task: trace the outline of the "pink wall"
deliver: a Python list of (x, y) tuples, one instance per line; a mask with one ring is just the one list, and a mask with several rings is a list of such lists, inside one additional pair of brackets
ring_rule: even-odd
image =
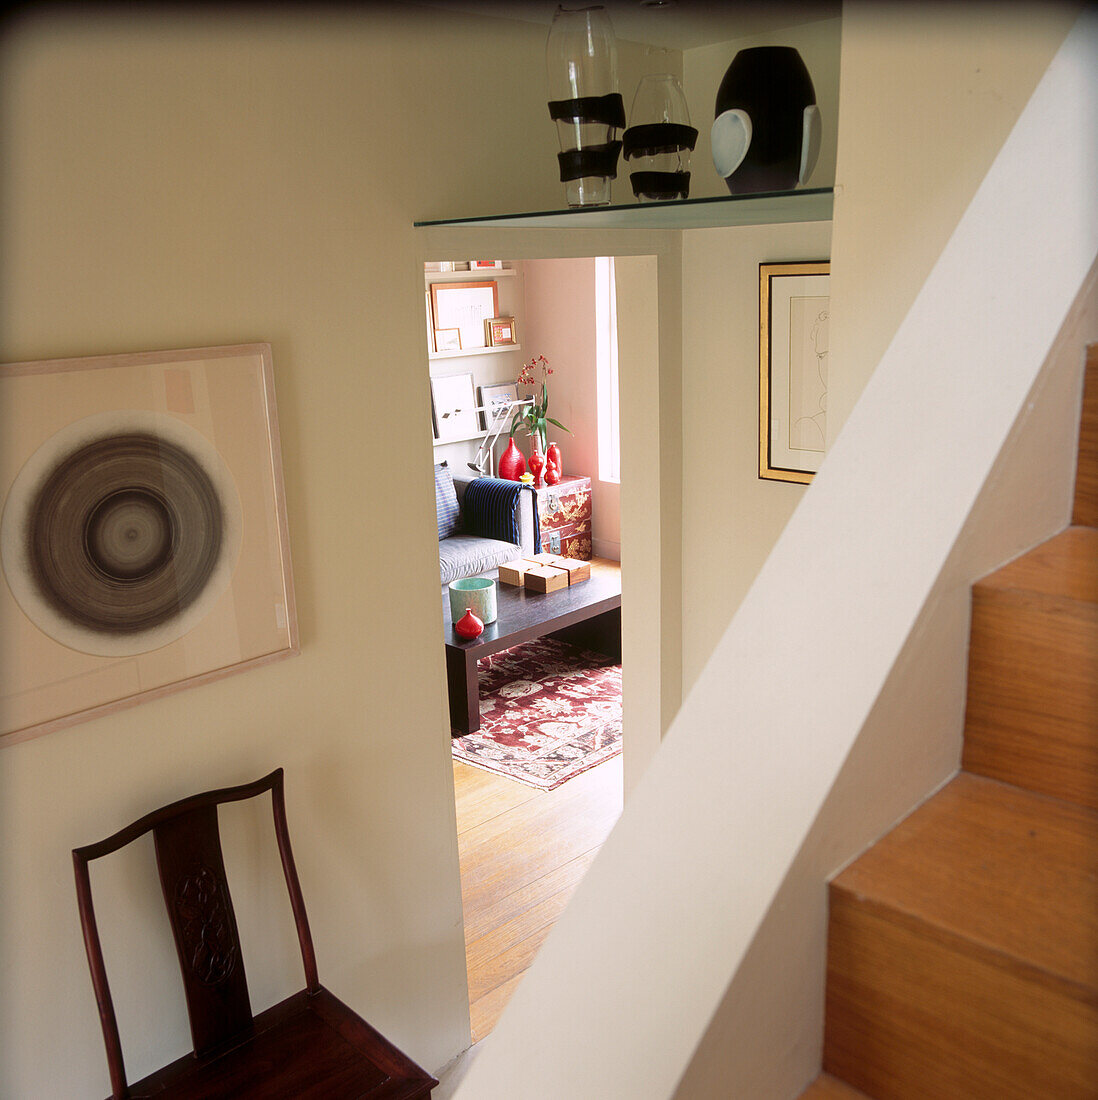
[(598, 481), (598, 455), (596, 381), (595, 272), (594, 258), (527, 261), (526, 266), (526, 331), (522, 339), (526, 360), (544, 354), (554, 372), (549, 382), (549, 414), (571, 429), (571, 435), (550, 426), (549, 439), (560, 444), (566, 473), (591, 476), (594, 554), (616, 559), (620, 557), (619, 484)]

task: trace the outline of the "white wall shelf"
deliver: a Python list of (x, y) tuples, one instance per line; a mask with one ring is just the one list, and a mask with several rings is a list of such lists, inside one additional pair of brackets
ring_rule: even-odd
[(435, 438), (433, 441), (433, 447), (445, 446), (450, 444), (484, 439), (489, 433), (483, 430), (473, 434), (464, 436), (454, 439), (441, 439)]
[(429, 361), (434, 361), (478, 355), (522, 351), (522, 344), (512, 344), (492, 347), (483, 347), (440, 352), (428, 352)]
[(516, 269), (510, 268), (495, 269), (462, 270), (454, 271), (424, 271), (425, 284), (443, 282), (471, 280), (476, 281), (489, 281), (504, 277), (513, 277)]
[[(567, 228), (687, 229), (832, 220), (833, 188), (820, 188), (795, 191), (745, 195), (734, 195), (656, 203), (630, 204), (414, 222), (415, 227)], [(502, 271), (434, 273), (438, 274), (495, 277)]]

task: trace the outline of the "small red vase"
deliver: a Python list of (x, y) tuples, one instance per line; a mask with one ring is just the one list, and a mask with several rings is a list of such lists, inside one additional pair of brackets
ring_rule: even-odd
[(542, 477), (546, 462), (544, 457), (535, 449), (531, 454), (528, 462), (529, 470), (534, 475), (534, 487), (542, 487), (543, 483)]
[(559, 471), (556, 467), (547, 464), (544, 476), (545, 483), (550, 486), (558, 484), (561, 479), (561, 475)]
[(473, 613), (472, 609), (467, 609), (464, 615), (454, 626), (455, 632), (461, 637), (467, 640), (476, 639), (484, 630), (484, 625), (481, 619)]
[[(563, 473), (562, 455), (558, 444), (554, 442), (548, 445), (546, 455), (547, 468), (546, 473), (546, 479), (548, 483), (548, 473), (550, 468), (555, 468), (558, 482)], [(557, 482), (549, 482), (551, 485)]]
[(498, 475), (501, 479), (518, 481), (521, 475), (526, 472), (526, 463), (524, 457), (517, 447), (512, 437), (499, 461)]

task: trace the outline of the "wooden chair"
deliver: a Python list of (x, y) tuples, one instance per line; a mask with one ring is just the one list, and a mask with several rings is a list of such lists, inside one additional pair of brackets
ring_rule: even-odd
[[(315, 955), (286, 825), (282, 768), (253, 783), (199, 794), (156, 810), (104, 840), (72, 851), (81, 923), (104, 1036), (114, 1100), (152, 1096), (160, 1098), (242, 1098), (418, 1100), (429, 1097), (436, 1081), (318, 983)], [(193, 1052), (129, 1086), (92, 903), (88, 862), (114, 852), (152, 831), (163, 893), (181, 968), (194, 1047)], [(307, 987), (253, 1018), (235, 919), (226, 879), (216, 809), (222, 803), (249, 799), (271, 791), (276, 837), (296, 925)]]

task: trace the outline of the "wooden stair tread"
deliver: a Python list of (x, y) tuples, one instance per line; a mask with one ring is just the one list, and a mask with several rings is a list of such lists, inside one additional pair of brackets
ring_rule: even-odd
[(847, 1084), (843, 1081), (823, 1072), (801, 1095), (800, 1100), (869, 1100), (864, 1093)]
[(997, 570), (974, 585), (976, 590), (1016, 590), (1098, 604), (1098, 528), (1075, 526), (1066, 529), (1058, 535)]
[(1088, 349), (1080, 424), (1075, 491), (1072, 523), (1098, 526), (1098, 345), (1091, 345)]
[(1072, 996), (1098, 1000), (1098, 815), (1096, 811), (963, 772), (833, 880), (832, 888), (889, 914), (890, 919), (925, 925), (927, 931), (977, 953), (1003, 955), (1008, 965), (1034, 972), (1028, 976), (1069, 989)]

